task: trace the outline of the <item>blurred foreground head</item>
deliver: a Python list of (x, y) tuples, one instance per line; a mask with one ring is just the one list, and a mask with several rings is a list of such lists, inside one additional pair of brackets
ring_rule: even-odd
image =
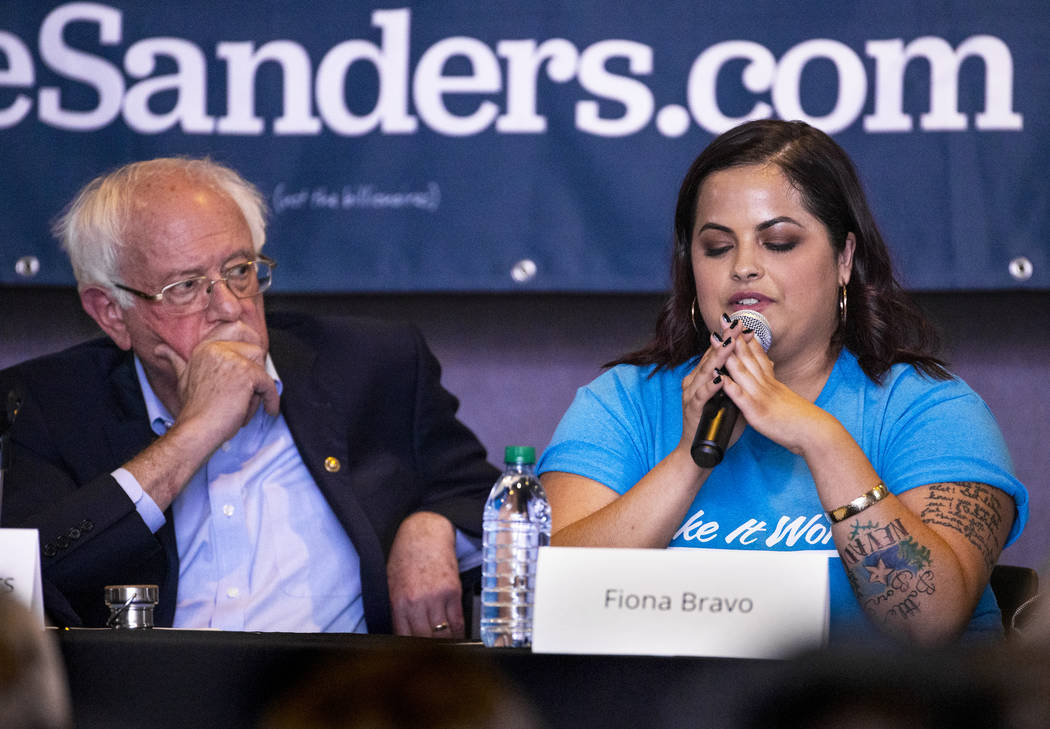
[(17, 601), (6, 595), (0, 595), (0, 729), (67, 729), (73, 726), (68, 688), (58, 651), (51, 636), (41, 629), (28, 611)]
[(304, 679), (275, 702), (265, 716), (260, 729), (488, 729), (542, 729), (543, 725), (533, 707), (500, 673), (498, 667), (477, 652), (439, 647), (409, 645), (403, 649), (368, 652), (326, 663), (307, 673)]

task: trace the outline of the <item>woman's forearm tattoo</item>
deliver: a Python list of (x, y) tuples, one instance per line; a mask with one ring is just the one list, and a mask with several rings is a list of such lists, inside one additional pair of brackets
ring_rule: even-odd
[(930, 487), (930, 493), (919, 516), (927, 524), (949, 528), (964, 536), (982, 555), (987, 567), (994, 565), (1003, 546), (998, 535), (1004, 518), (999, 501), (992, 492), (991, 488), (979, 483), (939, 483)]
[[(861, 604), (870, 615), (889, 620), (893, 618), (908, 619), (921, 612), (924, 599), (936, 592), (936, 576), (930, 549), (916, 540), (899, 519), (884, 524), (858, 517), (850, 525), (848, 540), (840, 549), (850, 583)], [(919, 516), (927, 524), (951, 529), (963, 535), (981, 554), (988, 568), (994, 564), (1003, 545), (999, 536), (1004, 517), (1001, 505), (990, 487), (976, 482), (933, 484)]]
[(858, 517), (852, 525), (848, 541), (840, 550), (850, 583), (862, 606), (873, 616), (882, 615), (885, 620), (896, 617), (906, 620), (921, 612), (924, 597), (936, 593), (935, 574), (931, 568), (932, 560), (929, 548), (917, 542), (899, 519), (884, 524), (870, 520), (863, 522)]

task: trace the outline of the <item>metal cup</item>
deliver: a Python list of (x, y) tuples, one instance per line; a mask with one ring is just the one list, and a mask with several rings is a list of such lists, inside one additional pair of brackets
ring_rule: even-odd
[(159, 600), (159, 588), (155, 585), (109, 585), (104, 588), (104, 600), (111, 611), (106, 626), (117, 629), (141, 629), (154, 627), (153, 610)]

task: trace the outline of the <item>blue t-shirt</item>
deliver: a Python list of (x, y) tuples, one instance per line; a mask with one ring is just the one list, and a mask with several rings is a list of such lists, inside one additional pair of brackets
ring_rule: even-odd
[[(1018, 538), (1028, 517), (1028, 492), (1014, 476), (1009, 454), (993, 415), (975, 392), (960, 380), (931, 380), (909, 365), (894, 365), (879, 385), (865, 375), (853, 354), (843, 349), (815, 405), (835, 416), (860, 446), (889, 489), (897, 494), (916, 487), (941, 482), (982, 482), (1000, 489), (1014, 498), (1016, 513), (1007, 544)], [(831, 639), (857, 635), (856, 627), (866, 619), (841, 566), (815, 485), (804, 459), (748, 427), (700, 489), (669, 546), (761, 550), (827, 550), (830, 559)], [(682, 435), (681, 381), (696, 364), (696, 359), (673, 369), (620, 365), (607, 371), (579, 391), (538, 464), (537, 472), (562, 471), (596, 480), (623, 495), (676, 447)], [(1000, 614), (992, 592), (987, 587), (971, 621), (970, 631), (1001, 631)]]

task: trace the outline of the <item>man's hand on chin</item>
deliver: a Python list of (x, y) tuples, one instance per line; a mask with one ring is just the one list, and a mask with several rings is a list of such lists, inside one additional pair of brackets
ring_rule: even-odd
[(387, 572), (395, 634), (442, 638), (465, 638), (465, 633), (461, 599), (461, 586), (455, 550), (455, 528), (444, 516), (431, 512), (416, 512), (403, 521), (394, 539), (387, 565)]
[(265, 369), (266, 352), (259, 344), (242, 341), (210, 338), (201, 342), (193, 351), (188, 362), (166, 344), (156, 345), (155, 356), (167, 360), (176, 376), (178, 385), (177, 405), (173, 412), (178, 422), (184, 424), (192, 423), (213, 433), (218, 443), (231, 437), (252, 418), (261, 402), (269, 414), (276, 415), (279, 411), (279, 396), (274, 382)]

